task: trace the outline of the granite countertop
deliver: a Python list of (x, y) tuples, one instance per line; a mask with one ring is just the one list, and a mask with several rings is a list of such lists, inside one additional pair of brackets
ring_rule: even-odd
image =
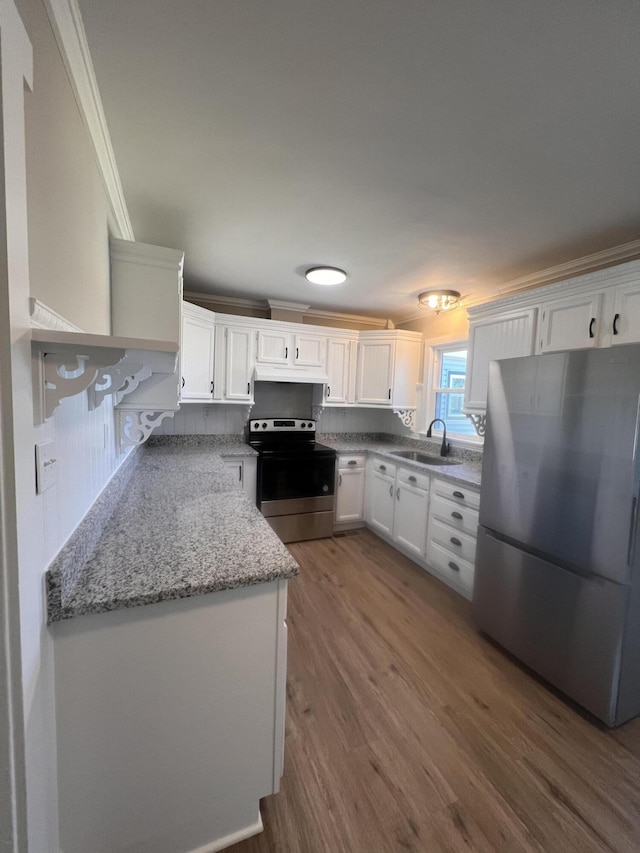
[(392, 455), (392, 451), (413, 449), (439, 456), (440, 441), (432, 442), (409, 439), (394, 441), (390, 437), (364, 434), (357, 436), (353, 434), (324, 434), (317, 436), (318, 441), (334, 449), (340, 454), (374, 453), (379, 456), (384, 456), (396, 464), (424, 472), (455, 484), (479, 488), (481, 483), (482, 453), (453, 449), (451, 457), (455, 464), (432, 466)]
[[(222, 457), (255, 455), (243, 441), (198, 441), (182, 436), (180, 441), (153, 439), (139, 452), (139, 459), (94, 546), (87, 555), (76, 542), (74, 555), (62, 551), (47, 574), (48, 622), (91, 613), (96, 613), (288, 578), (298, 574), (299, 567), (258, 510), (236, 485), (236, 479), (222, 462)], [(82, 536), (84, 521), (74, 535)]]

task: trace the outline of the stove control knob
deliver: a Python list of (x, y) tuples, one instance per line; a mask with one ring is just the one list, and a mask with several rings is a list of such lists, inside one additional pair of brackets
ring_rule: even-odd
[(265, 429), (267, 428), (267, 423), (265, 422), (262, 423), (262, 428)]
[(258, 423), (254, 423), (253, 427), (255, 430), (259, 429), (259, 425)]
[(303, 422), (302, 424), (301, 422), (301, 428), (305, 428), (306, 426), (307, 425)]

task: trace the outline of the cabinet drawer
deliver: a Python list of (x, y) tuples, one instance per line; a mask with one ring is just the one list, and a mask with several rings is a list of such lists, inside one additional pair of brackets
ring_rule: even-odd
[(360, 468), (365, 468), (366, 459), (365, 455), (353, 455), (349, 456), (345, 455), (340, 455), (338, 459), (338, 465), (340, 470), (347, 469), (345, 470)]
[(473, 565), (468, 561), (453, 555), (446, 549), (430, 538), (427, 544), (426, 562), (439, 571), (443, 575), (459, 585), (470, 591), (473, 587), (474, 569)]
[(478, 509), (480, 502), (480, 493), (471, 488), (457, 485), (433, 477), (432, 486), (432, 492), (437, 495), (456, 502), (460, 505)]
[(415, 470), (399, 467), (397, 470), (397, 478), (398, 482), (402, 482), (425, 491), (429, 491), (430, 479), (429, 475), (421, 473)]
[(431, 518), (429, 525), (429, 538), (432, 539), (448, 551), (454, 560), (459, 557), (473, 563), (475, 559), (476, 545), (476, 537), (470, 535), (441, 522), (435, 518)]
[(431, 504), (430, 517), (441, 521), (455, 529), (463, 531), (475, 537), (477, 533), (478, 519), (478, 510), (466, 507), (453, 500), (447, 500), (434, 493), (431, 500)]
[(393, 463), (386, 460), (375, 457), (373, 457), (370, 463), (373, 470), (378, 471), (386, 475), (386, 476), (395, 477), (396, 473), (396, 465)]

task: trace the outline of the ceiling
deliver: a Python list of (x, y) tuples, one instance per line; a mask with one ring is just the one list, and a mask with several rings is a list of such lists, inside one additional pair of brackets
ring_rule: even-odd
[[(515, 3), (508, 0), (198, 0), (79, 0), (131, 220), (137, 240), (185, 250), (185, 289), (217, 294), (293, 300), (317, 307), (401, 319), (414, 311), (418, 292), (434, 286), (459, 289), (467, 301), (489, 298), (503, 282), (640, 237), (640, 3), (623, 0), (539, 0)], [(317, 264), (339, 265), (350, 273), (347, 285), (328, 289), (306, 283), (303, 270)]]

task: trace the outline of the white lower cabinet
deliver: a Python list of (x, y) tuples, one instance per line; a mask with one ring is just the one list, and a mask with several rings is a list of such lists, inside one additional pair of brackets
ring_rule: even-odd
[(470, 598), (472, 594), (478, 520), (479, 494), (476, 490), (458, 486), (437, 478), (433, 478), (431, 488), (432, 494), (429, 511), (428, 534), (426, 557), (427, 563), (436, 570), (438, 575), (460, 590), (465, 596)]
[(427, 570), (468, 598), (472, 596), (479, 500), (479, 490), (472, 488), (459, 486), (418, 470), (389, 463), (386, 458), (371, 456), (367, 464), (365, 498), (365, 518), (367, 526)]
[(369, 462), (367, 474), (366, 503), (366, 520), (368, 525), (377, 532), (389, 537), (393, 536), (393, 526), (395, 503), (395, 481), (396, 467), (393, 463), (384, 462), (374, 457)]
[(127, 850), (139, 853), (173, 853), (178, 850), (220, 850), (261, 830), (259, 800), (278, 791), (283, 768), (287, 651), (286, 603), (287, 580), (278, 580), (235, 589), (66, 620), (51, 625), (56, 676), (56, 712), (59, 795), (60, 849), (68, 853), (102, 853)]
[(256, 496), (257, 466), (257, 461), (255, 457), (242, 457), (234, 456), (221, 459), (225, 466), (234, 475), (237, 488), (242, 489), (253, 502), (255, 502)]
[(427, 519), (429, 496), (429, 476), (404, 468), (399, 468), (396, 477), (396, 503), (394, 515), (393, 539), (407, 551), (420, 559), (424, 559), (426, 546)]
[(336, 494), (336, 501), (335, 520), (336, 524), (350, 524), (363, 521), (364, 515), (365, 467), (365, 455), (358, 455), (354, 456), (338, 456), (338, 472)]

